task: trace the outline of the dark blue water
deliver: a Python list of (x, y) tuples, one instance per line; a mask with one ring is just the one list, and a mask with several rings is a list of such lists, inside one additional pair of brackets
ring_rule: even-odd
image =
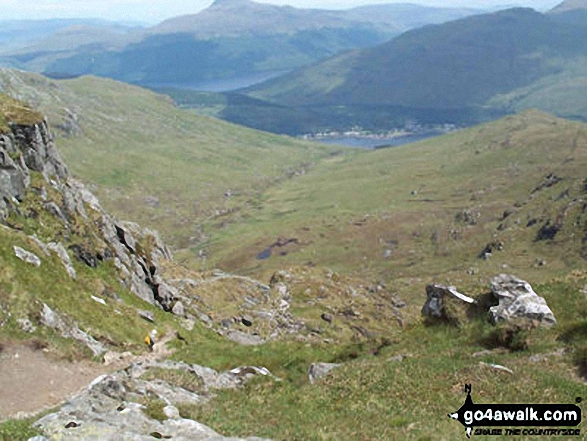
[(370, 149), (399, 146), (419, 141), (443, 134), (443, 132), (437, 131), (428, 131), (423, 133), (392, 137), (380, 137), (376, 138), (353, 136), (338, 136), (315, 138), (311, 140), (327, 144), (343, 145), (347, 146), (371, 150)]
[(253, 73), (249, 75), (226, 79), (222, 79), (184, 83), (174, 83), (172, 82), (143, 84), (143, 86), (150, 87), (167, 87), (200, 91), (205, 92), (227, 92), (236, 90), (251, 86), (287, 73), (289, 70), (281, 70), (277, 71), (270, 71)]
[(265, 260), (271, 257), (271, 247), (269, 247), (260, 253), (258, 253), (257, 258), (259, 260)]

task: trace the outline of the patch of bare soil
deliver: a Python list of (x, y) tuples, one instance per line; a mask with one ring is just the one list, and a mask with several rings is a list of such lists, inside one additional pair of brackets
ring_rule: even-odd
[(22, 418), (37, 414), (60, 404), (86, 387), (98, 376), (123, 368), (134, 362), (147, 361), (163, 358), (171, 354), (165, 344), (172, 338), (168, 337), (155, 345), (153, 352), (127, 358), (107, 366), (88, 361), (72, 362), (52, 358), (40, 348), (38, 350), (22, 344), (4, 345), (0, 354), (0, 421), (10, 418)]
[(106, 368), (97, 364), (88, 362), (80, 362), (72, 363), (62, 360), (54, 360), (41, 350), (36, 350), (24, 345), (4, 346), (4, 350), (0, 354), (0, 420), (12, 417), (23, 417), (29, 414), (38, 412), (56, 405), (83, 388), (95, 378), (104, 372)]

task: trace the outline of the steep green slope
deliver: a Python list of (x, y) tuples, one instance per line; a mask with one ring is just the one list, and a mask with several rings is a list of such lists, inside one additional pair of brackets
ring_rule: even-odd
[(317, 160), (336, 149), (254, 131), (178, 109), (166, 97), (135, 87), (112, 81), (89, 77), (63, 81), (53, 81), (37, 75), (8, 70), (0, 72), (0, 90), (28, 102), (48, 115), (49, 122), (57, 129), (60, 150), (74, 174), (92, 184), (105, 206), (123, 217), (157, 229), (173, 245), (179, 249), (196, 245), (202, 239), (199, 224), (203, 219), (220, 218), (235, 208), (235, 200), (246, 200), (277, 181), (311, 167)]

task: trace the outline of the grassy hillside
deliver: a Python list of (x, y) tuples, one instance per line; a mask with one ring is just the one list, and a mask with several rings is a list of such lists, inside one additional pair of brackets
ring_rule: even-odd
[[(463, 384), (472, 383), (475, 403), (572, 403), (584, 393), (587, 368), (586, 315), (587, 201), (587, 125), (532, 111), (421, 143), (371, 152), (336, 151), (248, 130), (182, 112), (160, 96), (115, 82), (88, 78), (58, 83), (41, 77), (3, 71), (3, 88), (26, 97), (48, 111), (60, 128), (58, 142), (72, 169), (88, 173), (111, 205), (123, 214), (144, 213), (145, 225), (161, 224), (172, 238), (183, 230), (167, 222), (195, 197), (213, 210), (222, 203), (227, 211), (203, 222), (199, 244), (208, 254), (211, 265), (254, 274), (267, 283), (274, 269), (282, 269), (293, 316), (305, 318), (305, 328), (287, 338), (252, 347), (230, 342), (198, 324), (189, 332), (179, 319), (141, 301), (118, 284), (113, 263), (102, 262), (95, 269), (74, 260), (77, 280), (71, 279), (56, 256), (45, 256), (29, 234), (36, 233), (44, 242), (54, 237), (61, 222), (41, 208), (40, 175), (32, 173), (32, 187), (8, 220), (13, 228), (0, 227), (0, 346), (25, 343), (74, 360), (91, 355), (42, 325), (31, 334), (21, 330), (16, 319), (28, 317), (37, 325), (41, 302), (51, 305), (110, 348), (146, 353), (141, 338), (154, 326), (138, 317), (136, 308), (153, 311), (157, 328), (176, 350), (171, 358), (224, 370), (240, 365), (264, 366), (280, 379), (258, 378), (241, 390), (222, 391), (208, 404), (179, 405), (181, 416), (194, 418), (224, 434), (285, 439), (451, 440), (465, 437), (462, 426), (446, 416), (464, 403)], [(459, 327), (425, 325), (420, 315), (425, 285), (432, 281), (457, 284), (459, 290), (473, 296), (486, 294), (488, 277), (509, 271), (529, 281), (552, 309), (559, 323), (551, 329), (529, 327), (523, 330), (488, 324), (485, 315), (473, 314)], [(176, 278), (193, 277), (194, 301), (208, 307), (208, 317), (238, 314), (237, 305), (244, 303), (260, 308), (245, 280), (216, 273), (194, 274), (169, 262), (164, 275)], [(29, 420), (0, 423), (0, 439), (23, 441), (36, 434)], [(326, 377), (311, 385), (306, 374), (309, 365), (315, 362), (343, 363)], [(24, 106), (11, 100), (3, 100), (6, 121), (37, 120), (37, 112), (9, 113)], [(41, 256), (43, 263), (37, 268), (18, 260), (11, 249), (17, 244)], [(161, 191), (159, 204), (170, 212), (159, 212), (153, 200), (141, 202), (147, 192)], [(75, 218), (68, 239), (94, 223)], [(399, 317), (388, 316), (398, 293), (405, 302)], [(226, 178), (243, 185), (224, 199)], [(520, 346), (513, 347), (504, 336), (513, 331)], [(493, 362), (511, 369), (512, 374), (486, 365)], [(313, 161), (299, 169), (288, 166), (302, 160)], [(492, 249), (489, 259), (479, 258), (489, 244)], [(320, 317), (325, 310), (333, 312), (331, 322)], [(59, 198), (49, 185), (46, 199)], [(96, 303), (91, 294), (107, 299), (105, 305)]]
[(38, 112), (36, 112), (29, 108), (24, 106), (22, 102), (11, 98), (5, 95), (0, 95), (0, 133), (6, 133), (9, 129), (9, 124), (22, 124), (24, 125), (37, 123), (43, 120), (44, 116)]
[[(269, 189), (244, 208), (219, 221), (209, 222), (204, 230), (209, 238), (208, 247), (214, 263), (226, 269), (255, 272), (291, 265), (325, 266), (337, 271), (381, 277), (397, 285), (397, 290), (410, 292), (413, 284), (420, 285), (432, 279), (447, 280), (458, 284), (473, 285), (483, 278), (504, 270), (524, 273), (540, 279), (582, 267), (586, 253), (585, 168), (587, 157), (587, 125), (554, 118), (542, 113), (531, 111), (492, 123), (406, 146), (350, 155), (335, 156), (323, 161), (303, 176)], [(486, 245), (501, 242), (504, 251), (495, 251), (489, 260), (479, 258)], [(557, 225), (557, 235), (552, 239), (542, 239), (539, 231)], [(271, 258), (260, 260), (256, 256), (273, 244)], [(557, 176), (556, 183), (548, 185), (549, 175)]]
[[(350, 360), (334, 356), (331, 360), (347, 362), (313, 385), (304, 378), (291, 373), (284, 382), (260, 381), (250, 384), (240, 395), (230, 391), (219, 395), (209, 406), (187, 405), (180, 408), (182, 415), (193, 417), (227, 434), (253, 434), (274, 439), (326, 440), (351, 439), (386, 440), (437, 440), (446, 441), (466, 439), (463, 426), (447, 417), (447, 413), (455, 411), (464, 404), (464, 384), (472, 384), (474, 403), (574, 403), (577, 396), (583, 393), (585, 385), (573, 363), (573, 349), (579, 340), (569, 343), (568, 336), (572, 334), (578, 337), (586, 322), (580, 313), (585, 311), (584, 296), (579, 293), (587, 280), (584, 275), (535, 287), (561, 316), (561, 326), (554, 330), (533, 329), (526, 337), (530, 349), (523, 351), (510, 351), (498, 345), (493, 347), (486, 339), (496, 331), (478, 318), (460, 329), (439, 326), (426, 327), (418, 323), (404, 328), (391, 337), (389, 346), (353, 359), (350, 351)], [(512, 370), (513, 374), (493, 369), (481, 363), (495, 363)], [(515, 440), (556, 439), (548, 436), (517, 436)], [(476, 435), (474, 439), (488, 441), (497, 437)], [(567, 351), (558, 356), (551, 354), (563, 348)], [(578, 426), (583, 434), (585, 422)], [(485, 350), (485, 355), (472, 355)]]
[(233, 210), (235, 198), (246, 199), (279, 181), (311, 167), (319, 159), (338, 149), (254, 131), (178, 109), (166, 97), (135, 87), (112, 81), (89, 77), (63, 81), (53, 81), (37, 75), (8, 70), (0, 71), (0, 90), (28, 102), (47, 115), (58, 136), (59, 149), (74, 174), (93, 186), (105, 206), (121, 217), (155, 228), (177, 249), (193, 246), (203, 239), (199, 225), (204, 219), (219, 218)]

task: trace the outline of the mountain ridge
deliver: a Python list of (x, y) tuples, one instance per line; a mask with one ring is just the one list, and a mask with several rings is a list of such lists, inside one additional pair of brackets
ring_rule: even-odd
[(66, 29), (19, 50), (5, 51), (0, 58), (3, 65), (47, 74), (56, 78), (68, 78), (88, 74), (108, 77), (127, 82), (152, 86), (174, 83), (195, 83), (216, 79), (236, 78), (263, 72), (287, 71), (357, 47), (365, 47), (385, 41), (407, 29), (425, 22), (441, 22), (473, 13), (468, 9), (446, 9), (415, 6), (402, 6), (395, 15), (392, 5), (347, 11), (306, 9), (257, 3), (248, 1), (216, 3), (198, 13), (172, 18), (152, 27), (128, 32), (111, 31)]
[(578, 10), (582, 10), (587, 9), (587, 0), (565, 0), (559, 4), (549, 11), (551, 13), (560, 13)]
[[(561, 14), (542, 14), (529, 8), (516, 8), (488, 14), (475, 15), (439, 25), (430, 25), (404, 33), (390, 41), (371, 48), (357, 49), (243, 90), (248, 96), (290, 108), (294, 115), (299, 111), (316, 111), (328, 108), (333, 115), (340, 108), (349, 115), (356, 115), (355, 120), (364, 120), (379, 108), (388, 114), (388, 120), (393, 120), (401, 107), (408, 116), (422, 110), (438, 123), (469, 124), (525, 108), (544, 106), (550, 94), (553, 104), (543, 108), (560, 116), (587, 118), (584, 107), (577, 101), (566, 100), (562, 97), (582, 91), (583, 78), (587, 76), (584, 61), (587, 57), (587, 25), (580, 20), (568, 21), (573, 12)], [(239, 121), (239, 111), (236, 106), (223, 111), (231, 120)], [(263, 112), (259, 109), (259, 128), (263, 128)], [(350, 130), (353, 125), (332, 128)], [(391, 126), (379, 126), (379, 130), (390, 130)], [(279, 114), (275, 114), (272, 121), (279, 120)], [(518, 105), (523, 101), (526, 107)]]

